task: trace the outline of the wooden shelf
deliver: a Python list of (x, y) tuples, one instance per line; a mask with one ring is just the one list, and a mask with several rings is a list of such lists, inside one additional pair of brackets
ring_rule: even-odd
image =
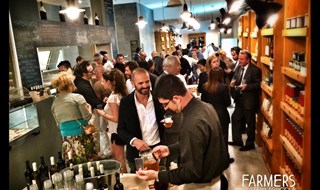
[(280, 106), (283, 111), (293, 120), (303, 129), (304, 129), (304, 124), (305, 120), (304, 119), (298, 112), (285, 102), (283, 101), (281, 101)]
[(243, 32), (243, 37), (248, 37), (248, 32)]
[[(294, 178), (296, 184), (292, 184), (294, 183), (290, 180), (287, 181), (290, 188), (291, 187), (295, 187), (295, 189), (301, 189), (301, 187), (299, 186), (301, 186), (299, 182), (298, 183), (295, 177)], [(285, 169), (283, 167), (279, 167), (280, 174), (288, 176), (292, 174), (290, 174), (286, 173)]]
[(272, 57), (265, 56), (261, 56), (260, 59), (261, 62), (266, 65), (270, 66), (270, 58)]
[(303, 76), (299, 74), (301, 73), (297, 71), (292, 68), (288, 67), (282, 67), (281, 70), (282, 73), (287, 76), (303, 84), (307, 83), (306, 82), (306, 76)]
[(273, 144), (272, 139), (267, 139), (261, 130), (260, 134), (262, 138), (265, 143), (267, 148), (272, 155), (273, 149)]
[(268, 86), (265, 82), (261, 82), (261, 87), (264, 92), (266, 92), (271, 98), (273, 95), (273, 86)]
[(287, 37), (306, 37), (307, 35), (307, 29), (305, 26), (304, 28), (300, 28), (288, 29), (282, 30), (282, 36)]
[(251, 53), (252, 57), (253, 60), (256, 61), (257, 61), (257, 53)]
[(302, 165), (302, 158), (294, 148), (291, 144), (287, 138), (281, 135), (280, 136), (281, 142), (283, 146), (286, 150), (287, 151), (291, 158), (299, 168), (301, 171)]
[(273, 125), (273, 121), (267, 112), (262, 108), (261, 107), (261, 111), (264, 116), (267, 120), (272, 127)]
[(261, 35), (264, 36), (272, 36), (274, 33), (274, 29), (273, 28), (269, 28), (267, 29), (262, 29), (261, 31)]

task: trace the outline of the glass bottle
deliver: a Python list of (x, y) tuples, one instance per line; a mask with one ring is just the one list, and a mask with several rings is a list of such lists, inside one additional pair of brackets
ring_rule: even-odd
[(57, 167), (57, 171), (59, 172), (65, 168), (66, 167), (65, 162), (66, 161), (62, 158), (62, 154), (60, 150), (58, 153)]
[(63, 177), (61, 173), (58, 172), (52, 175), (52, 180), (54, 187), (55, 190), (59, 190), (63, 189), (62, 190), (64, 189), (63, 178)]
[(33, 173), (32, 171), (32, 179), (35, 180), (35, 184), (36, 183), (38, 188), (41, 189), (41, 185), (40, 176), (37, 166), (37, 164), (38, 163), (34, 162), (32, 164)]
[(269, 56), (270, 54), (270, 45), (269, 38), (267, 38), (267, 41), (265, 45), (265, 56)]
[(120, 174), (117, 172), (116, 174), (115, 172), (116, 182), (114, 186), (114, 190), (124, 190), (124, 187), (120, 180)]
[(151, 151), (151, 149), (149, 149), (145, 151), (141, 151), (139, 154), (142, 159), (143, 157), (144, 163), (144, 168), (147, 168), (147, 170), (153, 170), (158, 171), (159, 169), (159, 164), (154, 156)]
[(43, 190), (53, 190), (52, 183), (53, 182), (49, 179), (48, 179), (44, 181), (43, 186)]
[(68, 154), (68, 159), (66, 161), (66, 167), (69, 167), (70, 168), (71, 163), (73, 167), (74, 164), (74, 161), (72, 155), (72, 151), (69, 151)]
[(83, 176), (82, 174), (77, 174), (75, 177), (76, 182), (76, 186), (75, 184), (77, 190), (85, 190), (85, 185), (84, 181)]
[(49, 172), (48, 167), (44, 160), (44, 157), (42, 156), (41, 155), (40, 160), (39, 171), (41, 184), (43, 184), (45, 180), (49, 179)]
[(50, 168), (49, 172), (50, 176), (50, 179), (52, 179), (51, 176), (55, 173), (57, 172), (57, 167), (55, 163), (55, 160), (53, 156), (51, 156), (50, 159)]
[(95, 25), (99, 25), (99, 18), (96, 12), (95, 14)]
[[(65, 19), (65, 15), (63, 13), (59, 12), (59, 18), (61, 22), (65, 22), (66, 20)], [(60, 12), (62, 10), (62, 6), (60, 6)]]
[(39, 9), (40, 13), (40, 18), (43, 20), (47, 20), (47, 14), (42, 2), (41, 0), (40, 2), (40, 11)]
[(25, 165), (26, 163), (26, 168), (24, 174), (27, 186), (27, 188), (28, 190), (30, 189), (29, 186), (32, 185), (32, 170), (30, 166), (30, 161), (28, 160), (26, 160)]
[(87, 17), (86, 12), (84, 12), (83, 19), (84, 24), (88, 24), (88, 15)]

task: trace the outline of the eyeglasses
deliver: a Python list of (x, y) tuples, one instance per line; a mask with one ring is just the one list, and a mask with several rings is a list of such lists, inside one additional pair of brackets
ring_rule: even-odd
[(172, 101), (173, 97), (171, 98), (170, 98), (168, 102), (164, 103), (162, 103), (163, 108), (166, 108), (168, 104)]

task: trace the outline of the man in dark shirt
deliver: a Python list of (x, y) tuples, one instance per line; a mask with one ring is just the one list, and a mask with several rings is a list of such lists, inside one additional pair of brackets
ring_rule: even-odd
[[(212, 105), (201, 101), (192, 96), (187, 90), (181, 80), (173, 75), (169, 74), (160, 78), (156, 86), (154, 93), (165, 110), (170, 110), (183, 113), (183, 121), (179, 139), (177, 143), (167, 146), (162, 145), (154, 147), (152, 151), (156, 158), (161, 158), (166, 157), (171, 153), (179, 151), (178, 168), (167, 171), (141, 170), (136, 172), (138, 178), (145, 180), (150, 180), (155, 179), (165, 183), (169, 183), (177, 185), (189, 183), (212, 183), (212, 186), (218, 179), (224, 180), (221, 184), (222, 189), (226, 189), (227, 182), (222, 173), (229, 165), (228, 155), (224, 141), (218, 116)], [(185, 187), (189, 185), (195, 185), (193, 184), (187, 184)]]

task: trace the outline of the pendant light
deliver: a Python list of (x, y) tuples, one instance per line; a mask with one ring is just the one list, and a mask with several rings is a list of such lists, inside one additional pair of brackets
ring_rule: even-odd
[(80, 9), (75, 6), (75, 0), (67, 0), (67, 8), (63, 10), (60, 10), (59, 13), (65, 14), (72, 20), (74, 20), (78, 18), (80, 13), (80, 12), (84, 12), (85, 11), (84, 9)]
[(182, 29), (187, 29), (188, 28), (185, 21), (184, 23), (183, 21), (183, 24), (181, 28)]
[(188, 7), (185, 0), (184, 0), (183, 11), (180, 16), (183, 21), (187, 22), (191, 15), (192, 14), (188, 11)]
[(182, 2), (181, 4), (180, 0), (169, 0), (167, 4), (167, 7), (178, 7), (182, 6)]
[[(143, 29), (147, 23), (144, 19), (143, 16), (139, 16), (138, 19), (138, 20), (135, 24), (140, 28), (138, 29)], [(139, 8), (139, 14), (141, 12), (140, 5), (141, 7), (140, 0), (139, 1), (139, 6), (138, 4)]]
[(260, 30), (265, 24), (267, 24), (269, 17), (274, 18), (278, 11), (279, 12), (282, 7), (281, 3), (280, 5), (279, 3), (266, 1), (266, 2), (254, 0), (245, 0), (245, 1), (255, 13), (256, 15), (256, 24)]

